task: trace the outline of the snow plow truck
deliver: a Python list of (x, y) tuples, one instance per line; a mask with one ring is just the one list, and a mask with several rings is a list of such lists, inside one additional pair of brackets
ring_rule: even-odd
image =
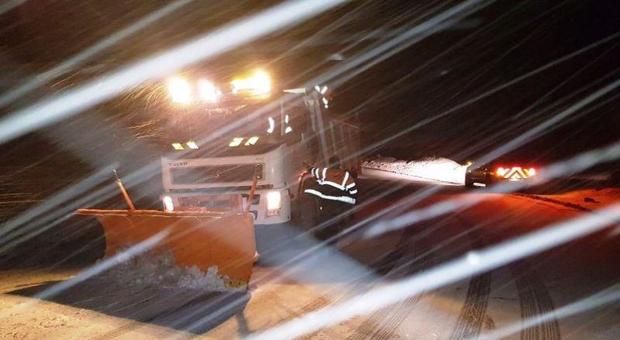
[(164, 192), (161, 196), (163, 211), (126, 210), (122, 211), (80, 210), (81, 214), (96, 216), (104, 227), (108, 257), (131, 244), (143, 241), (162, 231), (169, 231), (157, 250), (172, 252), (179, 266), (197, 266), (203, 270), (216, 265), (220, 274), (234, 285), (249, 281), (256, 253), (256, 229), (296, 222), (301, 211), (312, 211), (299, 206), (309, 201), (301, 199), (304, 182), (308, 177), (304, 175), (308, 165), (327, 166), (329, 157), (336, 155), (342, 160), (342, 166), (354, 171), (358, 170), (359, 129), (355, 124), (332, 116), (328, 86), (317, 85), (310, 88), (278, 89), (267, 72), (258, 69), (239, 77), (215, 81), (211, 79), (178, 76), (168, 79), (166, 88), (170, 103), (164, 146), (169, 150), (160, 160)]

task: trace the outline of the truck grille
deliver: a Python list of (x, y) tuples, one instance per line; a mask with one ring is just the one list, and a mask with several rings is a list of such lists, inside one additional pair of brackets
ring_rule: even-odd
[[(179, 197), (180, 207), (196, 207), (219, 210), (231, 210), (237, 208), (241, 208), (243, 203), (247, 202), (248, 196), (246, 193), (241, 195), (215, 195), (193, 196)], [(258, 205), (260, 201), (260, 195), (254, 195), (251, 205)]]
[(230, 183), (252, 181), (255, 171), (259, 180), (263, 178), (263, 164), (238, 164), (234, 165), (203, 166), (195, 167), (171, 168), (172, 180), (174, 184), (197, 184), (220, 183)]

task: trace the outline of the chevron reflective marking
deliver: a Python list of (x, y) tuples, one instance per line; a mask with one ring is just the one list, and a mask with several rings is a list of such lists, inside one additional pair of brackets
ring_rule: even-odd
[(536, 169), (532, 168), (525, 169), (519, 166), (513, 166), (515, 167), (507, 168), (501, 167), (497, 168), (495, 172), (496, 176), (506, 179), (510, 181), (517, 181), (521, 180), (526, 179), (535, 175), (536, 175)]

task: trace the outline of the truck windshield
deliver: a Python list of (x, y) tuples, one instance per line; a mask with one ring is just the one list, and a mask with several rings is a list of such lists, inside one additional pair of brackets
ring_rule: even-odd
[[(192, 157), (205, 157), (259, 154), (267, 152), (285, 143), (301, 139), (301, 134), (307, 124), (308, 114), (302, 102), (295, 105), (276, 105), (274, 109), (266, 109), (261, 105), (243, 105), (224, 111), (210, 111), (206, 110), (187, 112), (172, 116), (166, 129), (166, 136), (162, 143), (165, 151), (182, 151), (189, 152)], [(257, 118), (241, 122), (243, 118), (255, 115)]]

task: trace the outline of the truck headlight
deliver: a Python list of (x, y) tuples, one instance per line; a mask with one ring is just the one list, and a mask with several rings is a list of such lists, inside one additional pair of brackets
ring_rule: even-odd
[(181, 77), (178, 76), (168, 79), (167, 84), (168, 93), (173, 103), (184, 105), (187, 105), (191, 103), (193, 99), (193, 91), (192, 86), (189, 81)]
[(172, 198), (169, 196), (163, 196), (162, 201), (164, 206), (164, 210), (168, 212), (174, 211), (174, 204)]
[(201, 99), (209, 103), (218, 103), (219, 99), (222, 94), (220, 90), (211, 82), (205, 79), (200, 79), (197, 84), (198, 92)]
[(271, 216), (278, 215), (280, 214), (281, 204), (281, 192), (279, 191), (269, 191), (266, 196), (267, 202), (267, 216)]
[(243, 94), (262, 99), (269, 97), (271, 90), (271, 79), (270, 75), (266, 72), (262, 70), (255, 70), (254, 72), (246, 77), (242, 78), (237, 78), (232, 81), (232, 85), (233, 93), (238, 94)]

